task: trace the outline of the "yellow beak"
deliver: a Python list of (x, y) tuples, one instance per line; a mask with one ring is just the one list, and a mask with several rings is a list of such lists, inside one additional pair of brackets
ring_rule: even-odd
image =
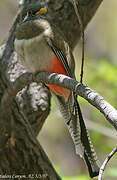
[(34, 14), (37, 14), (35, 15), (46, 14), (47, 13), (47, 9), (46, 8), (42, 8)]

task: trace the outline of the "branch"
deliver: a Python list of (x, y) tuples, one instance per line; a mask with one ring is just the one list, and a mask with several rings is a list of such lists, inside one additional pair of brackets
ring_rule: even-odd
[(117, 154), (117, 147), (112, 150), (112, 151), (107, 157), (103, 163), (100, 169), (99, 176), (98, 175), (98, 180), (102, 180), (102, 177), (107, 164), (112, 157), (113, 157), (116, 152)]
[[(42, 72), (39, 73), (33, 76), (31, 73), (26, 73), (19, 77), (6, 92), (3, 97), (1, 102), (1, 106), (4, 107), (6, 106), (6, 102), (10, 102), (8, 103), (10, 104), (13, 99), (19, 91), (29, 83), (34, 82), (40, 83), (41, 82), (49, 84), (57, 85), (68, 89), (75, 92), (78, 95), (82, 97), (86, 100), (92, 105), (98, 109), (115, 128), (117, 131), (117, 110), (113, 107), (96, 92), (91, 89), (87, 86), (77, 82), (76, 80), (64, 75), (52, 73)], [(5, 109), (8, 109), (9, 105), (7, 104), (7, 106)], [(6, 114), (6, 110), (5, 111)]]
[(36, 77), (36, 81), (37, 83), (39, 79), (45, 83), (57, 85), (64, 87), (73, 91), (77, 94), (82, 97), (86, 100), (92, 105), (96, 107), (106, 118), (115, 128), (117, 131), (117, 110), (113, 107), (106, 101), (104, 100), (102, 96), (101, 96), (96, 92), (91, 89), (87, 86), (77, 82), (77, 81), (71, 78), (64, 75), (58, 75), (54, 73), (55, 74), (43, 73), (39, 73)]

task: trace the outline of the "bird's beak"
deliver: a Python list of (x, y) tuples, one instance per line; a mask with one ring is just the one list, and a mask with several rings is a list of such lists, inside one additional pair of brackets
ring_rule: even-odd
[(35, 15), (47, 14), (45, 13), (47, 13), (47, 9), (45, 8), (41, 8), (40, 10), (35, 13)]

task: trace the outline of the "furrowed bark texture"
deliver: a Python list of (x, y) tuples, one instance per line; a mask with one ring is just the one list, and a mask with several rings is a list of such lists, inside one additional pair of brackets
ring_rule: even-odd
[[(56, 180), (62, 179), (56, 174), (54, 169), (48, 159), (41, 146), (35, 137), (41, 129), (45, 120), (49, 113), (50, 109), (50, 94), (47, 88), (46, 88), (41, 84), (32, 83), (27, 86), (18, 93), (16, 98), (10, 104), (6, 102), (5, 108), (0, 104), (0, 174), (5, 174), (10, 175), (14, 174), (19, 175), (19, 174), (26, 175), (26, 179), (33, 179), (33, 177), (29, 177), (31, 173), (34, 175), (35, 179), (39, 179), (35, 177), (36, 174), (42, 177), (40, 179)], [(24, 3), (26, 4), (38, 2), (48, 5), (48, 13), (53, 17), (53, 21), (64, 33), (71, 47), (74, 48), (80, 37), (80, 30), (78, 22), (72, 5), (70, 1), (66, 0), (25, 0)], [(0, 48), (0, 102), (4, 94), (10, 86), (13, 81), (22, 74), (27, 71), (19, 64), (17, 55), (14, 51), (14, 47), (15, 29), (20, 17), (20, 10), (19, 10), (8, 36), (6, 40), (6, 44)], [(85, 27), (94, 15), (102, 0), (80, 0), (78, 8), (83, 22), (84, 26)], [(16, 179), (23, 179), (23, 177), (19, 177), (21, 178)], [(10, 177), (6, 179), (11, 179)]]

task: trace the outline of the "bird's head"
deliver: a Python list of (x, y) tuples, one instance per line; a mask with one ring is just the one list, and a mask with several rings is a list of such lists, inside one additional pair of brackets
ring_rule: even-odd
[(21, 16), (21, 20), (22, 18), (21, 23), (32, 20), (37, 19), (41, 17), (45, 18), (44, 17), (46, 16), (47, 12), (47, 7), (42, 6), (39, 4), (34, 4), (32, 5), (24, 6), (23, 10), (22, 8)]
[(16, 30), (16, 38), (19, 39), (29, 39), (34, 37), (37, 36), (42, 33), (48, 28), (49, 28), (50, 25), (47, 19), (47, 8), (45, 7), (43, 7), (39, 5), (34, 4), (36, 5), (29, 5), (23, 8), (21, 14), (20, 22), (17, 27)]

